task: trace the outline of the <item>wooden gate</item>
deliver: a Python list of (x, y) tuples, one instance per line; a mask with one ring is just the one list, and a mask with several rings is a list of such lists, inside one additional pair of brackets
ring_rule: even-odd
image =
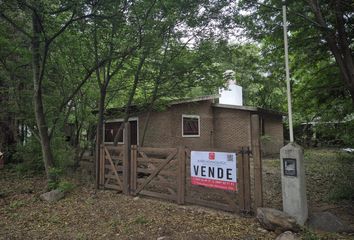
[(111, 189), (119, 191), (123, 191), (125, 184), (123, 178), (123, 168), (124, 154), (122, 146), (106, 145), (101, 145), (100, 152), (100, 185), (102, 188)]
[[(232, 152), (236, 153), (237, 165), (237, 181), (238, 191), (229, 191), (221, 189), (211, 188), (191, 184), (190, 163), (191, 150), (186, 148), (186, 173), (186, 191), (185, 202), (223, 210), (232, 212), (247, 213), (251, 212), (251, 196), (250, 173), (250, 153), (249, 148), (242, 148), (233, 151), (225, 150), (216, 150), (222, 152)], [(212, 149), (202, 151), (217, 151)]]
[(190, 169), (190, 156), (191, 150), (185, 147), (173, 148), (156, 148), (132, 146), (129, 148), (125, 145), (121, 146), (105, 145), (101, 145), (100, 183), (101, 187), (114, 190), (121, 191), (126, 194), (137, 195), (142, 195), (164, 199), (176, 202), (179, 204), (190, 203), (205, 206), (233, 212), (250, 212), (252, 208), (251, 203), (250, 152), (249, 148), (241, 148), (236, 151), (237, 157), (237, 176), (238, 192), (204, 187), (191, 184)]
[(161, 198), (174, 201), (177, 200), (178, 194), (178, 185), (181, 183), (177, 183), (179, 173), (180, 175), (179, 167), (178, 148), (153, 148), (132, 146), (131, 157), (131, 186), (130, 190), (132, 195), (137, 195), (137, 194)]

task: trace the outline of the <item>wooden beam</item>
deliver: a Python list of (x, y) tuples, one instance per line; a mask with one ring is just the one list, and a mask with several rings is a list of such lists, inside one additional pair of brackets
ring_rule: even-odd
[(130, 189), (130, 193), (134, 195), (135, 191), (137, 187), (137, 146), (135, 145), (131, 147), (131, 164), (130, 166), (131, 170), (130, 179), (131, 177)]
[(124, 139), (123, 154), (123, 193), (127, 195), (131, 194), (130, 193), (130, 163), (131, 151), (130, 153), (131, 143), (130, 124), (128, 121), (127, 123), (125, 123)]
[(180, 204), (184, 204), (185, 200), (185, 187), (186, 169), (186, 159), (185, 148), (183, 147), (179, 147), (178, 152), (178, 184), (177, 199), (177, 203)]
[(251, 187), (250, 168), (250, 160), (249, 153), (244, 152), (244, 162), (243, 160), (244, 166), (243, 164), (244, 170), (244, 199), (245, 206), (244, 210), (247, 212), (251, 212)]
[(251, 137), (252, 135), (251, 141), (251, 145), (253, 161), (254, 171), (254, 189), (255, 207), (255, 211), (258, 207), (262, 207), (263, 205), (262, 172), (262, 159), (261, 155), (260, 134), (261, 136), (260, 128), (260, 124), (259, 115), (255, 114), (254, 114), (252, 115), (251, 116)]
[(240, 210), (243, 211), (245, 210), (245, 197), (244, 190), (245, 192), (244, 185), (244, 157), (243, 150), (240, 157), (238, 154), (237, 161), (237, 166), (238, 170), (237, 177), (238, 190), (239, 198), (239, 202)]

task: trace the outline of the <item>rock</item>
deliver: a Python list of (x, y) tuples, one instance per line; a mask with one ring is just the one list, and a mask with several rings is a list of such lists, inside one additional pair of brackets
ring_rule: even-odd
[(44, 201), (53, 202), (55, 202), (63, 198), (64, 196), (64, 192), (61, 191), (57, 189), (53, 190), (49, 192), (44, 193), (40, 195), (40, 199)]
[(309, 218), (308, 224), (310, 228), (317, 230), (329, 232), (339, 232), (337, 233), (346, 232), (354, 232), (354, 229), (353, 229), (348, 225), (342, 222), (343, 221), (333, 214), (329, 212), (320, 212), (316, 213), (313, 213)]
[(266, 229), (259, 227), (257, 229), (259, 232), (266, 233), (268, 232)]
[(280, 231), (282, 232), (290, 230), (290, 231), (297, 232), (301, 229), (300, 228), (296, 222), (296, 219), (288, 214), (278, 210), (270, 208), (258, 208), (257, 211), (257, 218), (263, 228), (273, 231)]
[(5, 198), (6, 197), (6, 193), (4, 192), (0, 192), (0, 198)]
[(133, 200), (136, 201), (140, 199), (139, 197), (134, 197)]
[(162, 237), (158, 237), (157, 240), (167, 240), (171, 239), (167, 236), (160, 236)]
[(299, 239), (295, 234), (290, 231), (287, 231), (283, 233), (278, 236), (275, 240), (295, 240)]

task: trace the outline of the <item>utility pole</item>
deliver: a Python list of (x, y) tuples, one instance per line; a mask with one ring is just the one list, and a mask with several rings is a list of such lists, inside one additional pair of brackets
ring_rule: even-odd
[(283, 203), (283, 211), (294, 217), (299, 225), (304, 225), (308, 217), (308, 211), (306, 191), (306, 185), (304, 165), (304, 159), (303, 148), (294, 142), (292, 115), (290, 80), (288, 52), (287, 20), (286, 15), (287, 8), (285, 0), (283, 0), (283, 5), (282, 9), (283, 15), (284, 44), (285, 56), (285, 65), (287, 89), (288, 110), (290, 141), (290, 143), (280, 149), (281, 167), (282, 193)]

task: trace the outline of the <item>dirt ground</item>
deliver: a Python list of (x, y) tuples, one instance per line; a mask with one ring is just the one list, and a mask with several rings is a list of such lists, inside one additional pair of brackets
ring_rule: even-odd
[[(65, 198), (55, 203), (48, 203), (40, 200), (39, 196), (43, 191), (45, 182), (43, 176), (29, 177), (19, 177), (16, 172), (12, 172), (8, 170), (0, 170), (0, 239), (156, 239), (160, 237), (167, 239), (276, 239), (277, 233), (264, 231), (253, 217), (241, 216), (194, 206), (180, 206), (176, 204), (147, 198), (135, 198), (109, 191), (100, 190), (95, 192), (91, 183), (84, 177), (68, 178), (76, 185), (75, 189), (68, 193)], [(308, 181), (309, 203), (312, 211), (322, 209), (333, 212), (348, 222), (353, 225), (353, 202), (338, 200), (334, 202), (327, 196), (330, 192), (327, 188), (332, 186), (327, 181), (328, 176), (316, 171), (317, 161), (323, 161), (316, 158), (323, 152), (309, 152), (306, 157), (317, 160), (307, 162), (307, 170), (310, 168)], [(264, 163), (264, 188), (265, 205), (277, 208), (281, 207), (280, 180), (278, 168), (279, 160), (275, 159), (266, 159)], [(330, 234), (320, 233), (316, 235), (307, 230), (298, 234), (303, 239), (354, 239), (351, 235)], [(337, 153), (332, 151), (325, 153), (327, 168), (333, 172), (334, 157)], [(353, 167), (353, 162), (345, 160), (345, 164), (336, 166), (339, 168), (344, 167), (347, 171), (349, 166)], [(326, 190), (322, 190), (322, 186), (327, 186)], [(318, 185), (312, 182), (319, 181)], [(339, 177), (335, 173), (334, 177)]]

